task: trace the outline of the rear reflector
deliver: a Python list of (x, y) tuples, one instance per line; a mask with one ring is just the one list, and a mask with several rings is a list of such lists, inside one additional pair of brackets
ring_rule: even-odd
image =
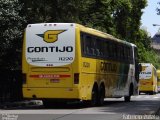
[(27, 74), (22, 74), (22, 80), (23, 78), (22, 82), (23, 80), (23, 84), (26, 84), (26, 78), (27, 80), (26, 75)]
[(74, 84), (79, 84), (79, 73), (75, 73), (74, 76)]

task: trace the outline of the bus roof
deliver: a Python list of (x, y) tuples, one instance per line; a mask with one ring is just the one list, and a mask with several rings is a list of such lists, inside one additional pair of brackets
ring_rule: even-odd
[(143, 66), (150, 66), (156, 70), (156, 69), (152, 63), (139, 63)]

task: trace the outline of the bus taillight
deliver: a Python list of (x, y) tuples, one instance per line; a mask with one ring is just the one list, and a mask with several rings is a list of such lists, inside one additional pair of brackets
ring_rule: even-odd
[(23, 74), (22, 77), (23, 81), (22, 79), (24, 85), (25, 83), (26, 85), (26, 74)]
[(152, 83), (151, 81), (151, 85), (154, 85), (153, 81)]
[(74, 84), (79, 84), (79, 73), (75, 73), (74, 76)]

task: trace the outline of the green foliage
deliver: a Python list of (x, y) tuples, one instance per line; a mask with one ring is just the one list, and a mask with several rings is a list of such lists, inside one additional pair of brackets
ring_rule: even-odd
[(134, 43), (137, 45), (138, 49), (139, 62), (142, 63), (152, 63), (157, 69), (160, 68), (160, 58), (158, 54), (155, 50), (151, 48), (151, 38), (147, 35), (147, 31), (143, 30), (140, 30), (139, 33), (139, 39)]
[(152, 63), (158, 70), (160, 67), (160, 58), (158, 54), (153, 50), (149, 51), (145, 51), (142, 53), (141, 54), (143, 58), (141, 62), (146, 63)]
[(0, 67), (3, 68), (7, 68), (12, 69), (18, 66), (20, 61), (20, 54), (17, 54), (21, 47), (21, 41), (23, 29), (23, 26), (25, 19), (24, 17), (20, 16), (22, 7), (22, 3), (21, 5), (18, 0), (1, 0), (0, 3), (0, 40), (0, 53), (1, 51), (0, 58)]
[(28, 23), (46, 22), (80, 22), (78, 18), (82, 16), (79, 16), (79, 10), (82, 9), (83, 6), (80, 6), (84, 4), (83, 3), (87, 4), (87, 1), (83, 0), (46, 0), (48, 1), (42, 0), (27, 0), (29, 1), (25, 1), (25, 11), (27, 15), (27, 19)]

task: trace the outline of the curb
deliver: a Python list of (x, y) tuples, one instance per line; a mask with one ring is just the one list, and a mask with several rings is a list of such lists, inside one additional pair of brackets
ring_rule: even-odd
[(30, 101), (23, 101), (11, 102), (7, 102), (0, 105), (0, 109), (4, 109), (13, 108), (26, 107), (34, 106), (41, 105), (42, 105), (42, 102), (38, 100), (34, 100)]

